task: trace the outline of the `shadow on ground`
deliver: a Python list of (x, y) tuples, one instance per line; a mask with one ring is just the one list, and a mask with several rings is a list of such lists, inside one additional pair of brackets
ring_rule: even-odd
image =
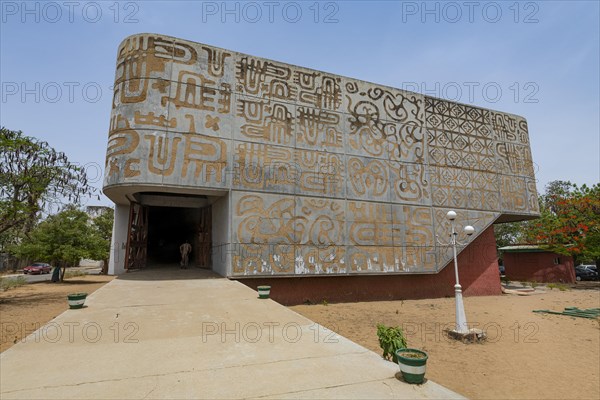
[(64, 293), (48, 293), (38, 294), (25, 293), (9, 297), (0, 298), (0, 304), (5, 305), (19, 306), (30, 307), (34, 307), (39, 306), (40, 303), (64, 301), (65, 297)]
[(588, 290), (599, 290), (600, 288), (600, 281), (581, 281), (569, 286), (573, 289)]
[(138, 270), (128, 270), (130, 271), (120, 275), (115, 278), (121, 280), (140, 281), (174, 280), (208, 279), (225, 279), (209, 269), (205, 269), (193, 266), (184, 269), (179, 266), (179, 264), (153, 264)]
[[(84, 279), (86, 280), (78, 279), (71, 279), (73, 278), (58, 282), (45, 281), (37, 282), (31, 282), (26, 285), (51, 285), (55, 287), (67, 287), (70, 285), (92, 285), (102, 283), (106, 283), (106, 280), (96, 280)], [(85, 276), (90, 276), (89, 274)]]

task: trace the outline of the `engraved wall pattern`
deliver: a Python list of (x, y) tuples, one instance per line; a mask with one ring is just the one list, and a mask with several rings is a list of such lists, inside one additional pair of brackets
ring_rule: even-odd
[(447, 250), (436, 243), (436, 234), (446, 239), (445, 211), (455, 208), (462, 222), (474, 225), (479, 233), (503, 213), (525, 217), (538, 214), (537, 195), (526, 121), (521, 117), (456, 103), (173, 38), (147, 34), (129, 36), (119, 47), (105, 173), (105, 191), (110, 198), (112, 187), (128, 185), (133, 193), (138, 185), (225, 190), (231, 198), (230, 276), (392, 273), (424, 273), (440, 271), (452, 257)]

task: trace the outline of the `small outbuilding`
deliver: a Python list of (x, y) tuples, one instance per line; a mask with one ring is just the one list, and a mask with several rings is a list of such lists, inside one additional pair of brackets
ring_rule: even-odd
[(572, 257), (558, 254), (545, 249), (538, 245), (515, 245), (498, 248), (503, 254), (503, 258), (506, 277), (511, 280), (522, 281), (531, 281), (551, 283), (551, 282), (574, 283), (576, 279), (574, 267), (574, 261)]

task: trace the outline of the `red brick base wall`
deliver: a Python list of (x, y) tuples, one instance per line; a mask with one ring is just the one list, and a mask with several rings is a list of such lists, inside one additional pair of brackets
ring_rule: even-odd
[[(523, 281), (550, 282), (554, 282), (575, 283), (575, 278), (574, 263), (572, 257), (560, 255), (549, 252), (532, 252), (530, 253), (505, 253), (503, 257), (504, 261), (506, 277), (511, 280)], [(554, 264), (555, 258), (559, 258), (559, 264)]]
[[(266, 278), (239, 279), (241, 282), (254, 289), (260, 285), (271, 285), (271, 298), (280, 303), (287, 305), (301, 304), (306, 302), (319, 303), (325, 300), (329, 302), (348, 302), (432, 298), (454, 296), (454, 288), (455, 280), (453, 263), (451, 262), (438, 274), (370, 276), (316, 277)], [(501, 289), (493, 225), (486, 230), (458, 255), (459, 277), (464, 296), (497, 295), (501, 294)]]

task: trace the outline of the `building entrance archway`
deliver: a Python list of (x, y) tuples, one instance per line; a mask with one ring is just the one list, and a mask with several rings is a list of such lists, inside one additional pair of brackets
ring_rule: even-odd
[(157, 201), (156, 196), (141, 195), (142, 202), (132, 202), (130, 206), (129, 222), (125, 261), (125, 270), (145, 269), (148, 265), (179, 265), (181, 260), (180, 246), (187, 242), (193, 247), (189, 257), (189, 266), (210, 269), (212, 265), (211, 253), (212, 237), (212, 207), (203, 199), (198, 198), (179, 202), (173, 199)]

